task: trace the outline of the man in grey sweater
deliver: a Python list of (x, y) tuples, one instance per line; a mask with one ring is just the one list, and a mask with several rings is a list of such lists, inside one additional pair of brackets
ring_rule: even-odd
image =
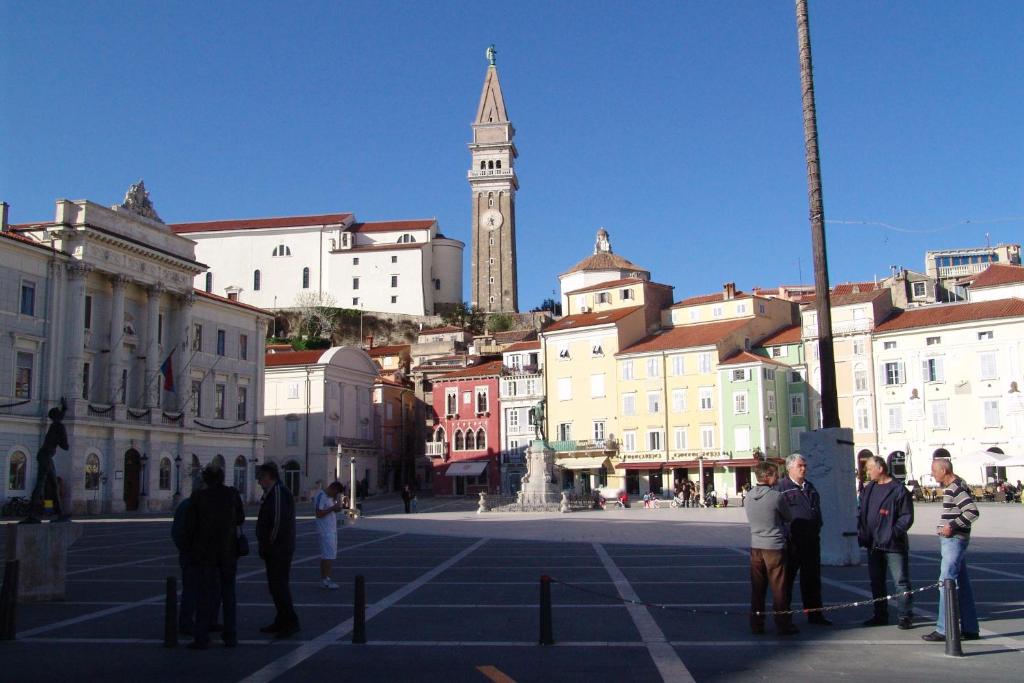
[[(745, 507), (751, 533), (751, 607), (750, 624), (753, 634), (763, 634), (766, 593), (770, 586), (773, 597), (773, 611), (780, 612), (790, 610), (790, 596), (786, 583), (786, 540), (783, 525), (790, 520), (789, 508), (780, 492), (773, 489), (778, 477), (777, 465), (761, 461), (753, 470), (758, 483), (748, 494)], [(800, 631), (793, 625), (791, 615), (774, 615), (777, 635), (793, 635)]]

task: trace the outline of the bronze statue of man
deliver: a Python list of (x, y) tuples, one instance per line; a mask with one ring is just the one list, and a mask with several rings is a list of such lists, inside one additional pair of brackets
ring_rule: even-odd
[(544, 429), (545, 409), (545, 399), (541, 398), (539, 402), (529, 409), (536, 437), (542, 441), (546, 440)]
[(54, 513), (58, 519), (66, 519), (62, 505), (61, 496), (54, 463), (54, 457), (58, 447), (64, 450), (69, 450), (67, 433), (62, 421), (66, 413), (67, 407), (65, 400), (62, 396), (59, 408), (52, 408), (48, 414), (51, 424), (46, 434), (42, 445), (37, 453), (37, 476), (31, 499), (29, 516), (24, 522), (38, 523), (43, 512), (43, 502), (48, 486), (52, 487), (54, 506)]

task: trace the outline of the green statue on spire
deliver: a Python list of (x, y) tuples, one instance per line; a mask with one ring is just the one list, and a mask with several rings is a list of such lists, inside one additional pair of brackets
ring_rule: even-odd
[(490, 66), (496, 66), (496, 59), (497, 51), (492, 43), (487, 49), (486, 52), (486, 57), (489, 62)]

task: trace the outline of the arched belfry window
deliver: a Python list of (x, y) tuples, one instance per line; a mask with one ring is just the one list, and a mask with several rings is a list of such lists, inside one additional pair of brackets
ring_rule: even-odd
[(310, 271), (308, 267), (304, 267), (302, 273), (302, 289), (308, 289), (309, 287), (310, 275)]
[(491, 159), (488, 163), (488, 167), (489, 169), (493, 169), (494, 167), (494, 161), (492, 160)]
[(496, 163), (496, 168), (501, 170), (502, 166), (501, 160), (497, 160)]
[(480, 170), (486, 170), (486, 161), (482, 160), (481, 159), (480, 166)]

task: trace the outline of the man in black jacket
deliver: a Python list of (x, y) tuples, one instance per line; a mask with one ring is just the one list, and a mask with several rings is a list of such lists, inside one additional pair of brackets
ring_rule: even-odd
[[(806, 609), (822, 608), (820, 550), (820, 532), (822, 525), (820, 497), (812, 483), (806, 479), (806, 460), (799, 454), (793, 453), (786, 460), (787, 475), (776, 484), (776, 489), (782, 493), (791, 515), (787, 530), (787, 548), (788, 554), (786, 580), (787, 592), (791, 595), (797, 572), (800, 576), (802, 607)], [(820, 612), (809, 612), (808, 623), (828, 626), (833, 623)]]
[(237, 645), (237, 632), (235, 582), (237, 566), (237, 540), (238, 528), (244, 521), (244, 511), (238, 490), (224, 486), (224, 470), (216, 465), (209, 465), (201, 471), (204, 487), (195, 492), (185, 514), (187, 555), (198, 565), (198, 606), (194, 631), (194, 640), (188, 647), (192, 649), (206, 649), (209, 644), (209, 633), (220, 604), (223, 610), (223, 642), (230, 647)]
[(860, 545), (868, 550), (868, 563), (872, 594), (875, 599), (873, 617), (863, 623), (867, 626), (888, 625), (888, 602), (876, 599), (886, 596), (886, 571), (901, 594), (897, 599), (899, 629), (912, 629), (912, 596), (904, 594), (912, 590), (909, 575), (909, 547), (908, 532), (914, 521), (913, 501), (905, 487), (891, 477), (885, 459), (873, 455), (866, 463), (866, 471), (870, 480), (861, 493), (858, 515), (858, 540)]
[(257, 523), (257, 536), (259, 555), (265, 562), (268, 585), (277, 612), (273, 623), (261, 628), (261, 632), (274, 634), (276, 638), (288, 638), (300, 630), (299, 621), (294, 608), (289, 583), (289, 575), (295, 548), (295, 509), (293, 496), (280, 480), (277, 464), (268, 461), (257, 468), (257, 478), (264, 492)]

